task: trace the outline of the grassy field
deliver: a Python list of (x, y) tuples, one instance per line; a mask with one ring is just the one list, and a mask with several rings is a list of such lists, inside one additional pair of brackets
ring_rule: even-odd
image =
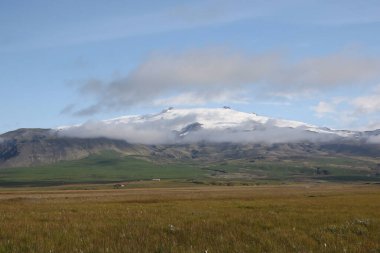
[(100, 183), (126, 181), (143, 180), (157, 178), (168, 179), (179, 178), (184, 179), (201, 177), (206, 173), (199, 168), (185, 164), (172, 164), (168, 163), (162, 164), (149, 161), (131, 156), (123, 156), (114, 152), (103, 152), (97, 155), (92, 155), (84, 159), (71, 161), (65, 161), (52, 165), (41, 166), (25, 168), (9, 168), (0, 170), (0, 186), (44, 186), (65, 184), (78, 183)]
[(181, 188), (154, 188), (106, 190), (59, 190), (55, 188), (46, 188), (42, 190), (4, 189), (0, 192), (0, 252), (185, 252), (361, 252), (380, 252), (380, 185), (346, 184), (300, 184), (283, 186), (227, 187), (210, 186)]
[[(330, 181), (357, 181), (380, 182), (380, 160), (375, 159), (370, 160), (359, 157), (315, 157), (272, 160), (268, 159), (251, 161), (247, 159), (226, 160), (221, 162), (178, 161), (170, 162), (153, 161), (143, 157), (126, 156), (110, 151), (87, 157), (81, 160), (60, 162), (56, 164), (26, 168), (12, 168), (0, 170), (0, 186), (42, 186), (72, 184), (119, 182), (142, 180), (149, 180), (156, 178), (217, 185), (234, 184), (247, 184), (278, 183), (300, 181), (313, 181), (317, 180)], [(317, 173), (316, 168), (320, 168), (320, 174)]]

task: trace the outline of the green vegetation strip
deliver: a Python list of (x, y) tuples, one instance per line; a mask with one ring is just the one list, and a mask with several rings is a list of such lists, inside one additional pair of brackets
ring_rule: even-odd
[(76, 161), (65, 161), (47, 166), (39, 166), (27, 168), (12, 168), (0, 170), (0, 187), (39, 186), (49, 186), (71, 184), (127, 182), (133, 181), (158, 179), (165, 180), (177, 180), (208, 185), (245, 185), (260, 184), (268, 182), (275, 183), (301, 181), (311, 181), (360, 182), (380, 182), (380, 166), (378, 161), (363, 161), (358, 158), (342, 157), (322, 157), (298, 158), (278, 160), (260, 160), (244, 159), (228, 160), (216, 162), (200, 161), (178, 161), (173, 162), (153, 161), (143, 157), (127, 156), (111, 151), (104, 151), (98, 154)]
[(183, 164), (179, 165), (170, 163), (164, 164), (156, 163), (149, 161), (128, 156), (122, 156), (119, 154), (111, 152), (104, 152), (98, 155), (92, 155), (81, 160), (60, 162), (56, 164), (48, 166), (42, 166), (26, 168), (9, 168), (0, 170), (0, 186), (20, 186), (31, 185), (38, 186), (77, 183), (98, 183), (141, 180), (147, 180), (156, 178), (165, 179), (180, 178), (184, 179), (191, 178), (197, 178), (205, 173), (198, 168)]

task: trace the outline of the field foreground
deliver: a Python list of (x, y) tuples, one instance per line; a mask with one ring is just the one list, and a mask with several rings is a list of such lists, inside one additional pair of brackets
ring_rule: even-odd
[(0, 190), (0, 252), (200, 252), (380, 252), (380, 187), (376, 185), (310, 184), (303, 185), (226, 187), (157, 188), (143, 189), (89, 190)]

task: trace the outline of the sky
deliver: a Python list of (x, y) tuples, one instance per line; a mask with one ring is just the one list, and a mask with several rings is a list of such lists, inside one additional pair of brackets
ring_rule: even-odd
[(154, 113), (168, 107), (184, 108), (203, 107), (219, 108), (226, 105), (238, 110), (273, 117), (301, 121), (321, 126), (339, 129), (368, 130), (380, 128), (380, 6), (380, 2), (376, 0), (274, 0), (132, 1), (69, 0), (63, 1), (33, 0), (0, 0), (0, 133), (24, 127), (39, 127), (48, 128), (116, 117), (124, 115)]

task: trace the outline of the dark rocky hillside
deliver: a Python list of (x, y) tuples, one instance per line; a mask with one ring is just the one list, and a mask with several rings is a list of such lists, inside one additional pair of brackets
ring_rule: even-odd
[(0, 143), (0, 167), (18, 167), (31, 166), (45, 164), (49, 164), (64, 160), (74, 160), (82, 158), (102, 150), (114, 150), (119, 152), (135, 154), (144, 150), (143, 148), (139, 148), (139, 150), (134, 150), (134, 146), (131, 145), (124, 141), (101, 138), (82, 139), (80, 138), (67, 138), (57, 137), (53, 130), (46, 129), (20, 129), (15, 131), (9, 132), (1, 136), (2, 141)]
[(189, 161), (194, 160), (202, 162), (219, 161), (229, 159), (243, 159), (254, 162), (261, 159), (277, 160), (290, 158), (335, 155), (352, 155), (357, 156), (380, 157), (380, 145), (376, 144), (367, 144), (359, 141), (320, 143), (293, 143), (271, 144), (247, 144), (225, 143), (210, 143), (202, 142), (195, 144), (159, 145), (149, 145), (131, 144), (121, 140), (116, 140), (104, 138), (79, 138), (59, 137), (55, 131), (48, 129), (21, 129), (6, 133), (0, 136), (1, 140), (0, 145), (0, 168), (13, 167), (26, 167), (47, 164), (52, 164), (59, 161), (80, 159), (92, 154), (105, 150), (112, 150), (127, 155), (134, 155), (143, 156), (148, 159), (160, 161)]

